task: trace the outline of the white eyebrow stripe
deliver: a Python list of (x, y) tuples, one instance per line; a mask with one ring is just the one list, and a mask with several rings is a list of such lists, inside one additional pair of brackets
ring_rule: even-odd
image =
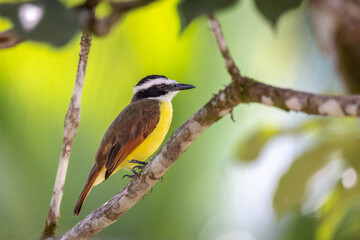
[(151, 87), (155, 85), (164, 84), (170, 85), (171, 84), (177, 84), (178, 82), (173, 80), (162, 78), (156, 78), (158, 79), (153, 79), (139, 86), (135, 86), (133, 91), (133, 95), (137, 94), (136, 93), (145, 89), (149, 89)]

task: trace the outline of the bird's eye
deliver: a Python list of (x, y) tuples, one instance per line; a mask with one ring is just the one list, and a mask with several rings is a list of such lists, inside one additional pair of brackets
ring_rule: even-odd
[(165, 90), (167, 89), (167, 85), (163, 84), (161, 84), (160, 87), (160, 89)]

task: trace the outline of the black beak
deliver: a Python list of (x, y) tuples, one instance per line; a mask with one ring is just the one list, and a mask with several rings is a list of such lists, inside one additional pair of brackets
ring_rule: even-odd
[(187, 84), (177, 84), (170, 90), (175, 91), (177, 91), (190, 89), (195, 88), (195, 86)]

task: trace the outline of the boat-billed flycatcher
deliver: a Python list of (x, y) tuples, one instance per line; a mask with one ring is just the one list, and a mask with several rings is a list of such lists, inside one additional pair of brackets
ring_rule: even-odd
[(124, 108), (111, 124), (104, 135), (99, 147), (96, 153), (93, 166), (89, 174), (84, 188), (79, 197), (74, 210), (74, 215), (78, 215), (85, 200), (93, 186), (97, 185), (107, 179), (121, 168), (132, 170), (135, 173), (134, 167), (139, 164), (146, 165), (144, 161), (154, 153), (159, 147), (167, 134), (172, 118), (172, 106), (171, 101), (174, 96), (181, 90), (194, 88), (194, 86), (185, 84), (180, 84), (161, 75), (149, 75), (138, 82), (133, 91), (133, 96), (129, 105)]

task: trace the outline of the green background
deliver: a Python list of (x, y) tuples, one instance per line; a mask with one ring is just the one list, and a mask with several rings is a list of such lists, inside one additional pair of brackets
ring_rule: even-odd
[[(357, 239), (340, 236), (336, 229), (354, 229), (349, 226), (357, 220), (359, 215), (343, 225), (346, 214), (359, 197), (356, 188), (345, 189), (341, 184), (341, 175), (348, 165), (342, 160), (333, 168), (339, 171), (330, 175), (331, 180), (314, 191), (315, 197), (310, 198), (312, 183), (308, 181), (313, 174), (331, 165), (333, 150), (341, 146), (334, 140), (331, 146), (320, 138), (327, 134), (326, 140), (345, 138), (349, 132), (355, 133), (353, 139), (358, 139), (357, 121), (349, 118), (335, 119), (313, 118), (301, 113), (289, 113), (259, 104), (242, 104), (234, 109), (234, 122), (227, 116), (215, 124), (197, 139), (165, 175), (164, 180), (115, 223), (102, 231), (93, 239), (202, 239), (218, 240), (293, 239)], [(197, 19), (180, 35), (180, 23), (176, 9), (177, 1), (168, 0), (155, 3), (127, 14), (108, 36), (93, 38), (83, 91), (80, 125), (73, 146), (65, 185), (57, 234), (64, 233), (93, 210), (117, 193), (129, 181), (120, 179), (126, 172), (122, 171), (92, 190), (79, 217), (73, 217), (72, 211), (92, 165), (94, 155), (105, 131), (114, 118), (130, 101), (133, 87), (140, 79), (149, 74), (162, 74), (179, 82), (196, 85), (196, 89), (180, 93), (173, 101), (174, 113), (173, 121), (167, 137), (231, 80), (205, 17)], [(80, 36), (79, 32), (66, 46), (59, 48), (36, 42), (26, 42), (0, 52), (0, 239), (34, 239), (40, 236), (47, 216), (62, 143), (63, 122), (72, 93), (77, 67)], [(314, 92), (342, 93), (339, 80), (332, 66), (319, 50), (308, 26), (305, 6), (285, 14), (281, 19), (276, 30), (256, 10), (253, 1), (244, 1), (218, 13), (230, 51), (243, 74), (269, 84)], [(308, 150), (314, 142), (326, 145), (307, 158), (308, 164), (291, 174), (291, 163)], [(7, 30), (9, 23), (1, 18), (1, 30)], [(290, 174), (291, 181), (279, 181), (285, 173)], [(289, 206), (282, 202), (284, 196), (290, 195)], [(356, 147), (351, 156), (359, 156)], [(300, 193), (292, 193), (292, 189), (300, 189)], [(277, 191), (279, 200), (272, 200)], [(308, 186), (301, 191), (301, 184)], [(321, 132), (326, 126), (329, 131)]]

